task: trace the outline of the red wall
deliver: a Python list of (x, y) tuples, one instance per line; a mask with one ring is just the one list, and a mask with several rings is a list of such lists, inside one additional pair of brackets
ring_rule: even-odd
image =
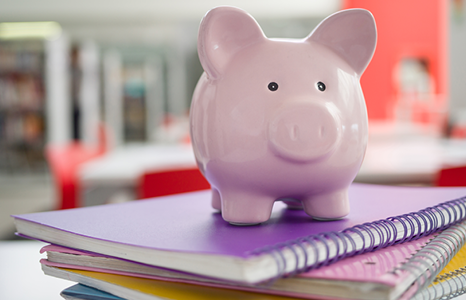
[(429, 70), (435, 82), (435, 93), (443, 96), (437, 101), (446, 101), (448, 88), (447, 68), (448, 4), (447, 0), (396, 0), (386, 1), (364, 0), (345, 0), (342, 8), (364, 8), (369, 10), (375, 17), (378, 33), (377, 47), (373, 59), (361, 79), (362, 86), (367, 104), (369, 119), (374, 120), (385, 120), (394, 118), (392, 113), (396, 100), (396, 85), (393, 78), (393, 71), (398, 61), (404, 57), (416, 57), (428, 59), (429, 65)]

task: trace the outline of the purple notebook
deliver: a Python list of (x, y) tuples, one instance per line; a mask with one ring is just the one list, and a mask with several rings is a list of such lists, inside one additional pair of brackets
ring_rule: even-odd
[(223, 279), (251, 283), (258, 282), (296, 272), (303, 271), (331, 263), (346, 257), (427, 235), (464, 219), (466, 215), (466, 188), (435, 188), (395, 187), (375, 185), (353, 184), (349, 192), (351, 213), (342, 220), (325, 222), (313, 220), (301, 210), (288, 210), (282, 202), (276, 203), (270, 220), (258, 226), (242, 227), (230, 225), (210, 205), (210, 191), (195, 192), (126, 203), (38, 213), (14, 216), (18, 234), (50, 243), (121, 258), (157, 266)]

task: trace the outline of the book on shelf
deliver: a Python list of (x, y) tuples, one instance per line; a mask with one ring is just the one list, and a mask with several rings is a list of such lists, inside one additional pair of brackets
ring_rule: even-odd
[[(344, 299), (397, 299), (401, 297), (408, 300), (417, 290), (427, 286), (438, 273), (463, 245), (466, 239), (466, 221), (444, 231), (440, 235), (435, 234), (405, 243), (395, 245), (382, 249), (347, 258), (328, 266), (300, 274), (294, 277), (278, 279), (271, 283), (251, 285), (222, 281), (144, 265), (106, 256), (50, 245), (43, 248), (40, 252), (47, 252), (47, 259), (41, 260), (45, 274), (55, 276), (56, 272), (55, 268), (81, 270), (157, 280), (186, 283), (221, 288), (249, 291), (259, 293), (314, 299), (319, 298)], [(108, 292), (115, 292), (109, 288)], [(429, 264), (426, 268), (425, 262)]]
[(302, 211), (287, 209), (283, 203), (276, 203), (270, 220), (258, 226), (241, 227), (228, 224), (210, 205), (211, 191), (194, 192), (120, 204), (115, 204), (13, 216), (18, 234), (27, 237), (71, 248), (98, 253), (146, 264), (219, 279), (252, 284), (305, 271), (341, 260), (342, 258), (371, 251), (424, 236), (445, 228), (464, 219), (466, 215), (466, 188), (399, 187), (361, 184), (354, 184), (348, 189), (352, 212), (342, 220), (327, 222), (313, 220)]
[(44, 42), (40, 40), (29, 40), (6, 40), (0, 41), (0, 169), (17, 171), (22, 169), (30, 171), (35, 169), (39, 170), (44, 167), (43, 147), (46, 142), (46, 109), (45, 105), (46, 97), (45, 85), (46, 75), (44, 71), (45, 61), (45, 51)]

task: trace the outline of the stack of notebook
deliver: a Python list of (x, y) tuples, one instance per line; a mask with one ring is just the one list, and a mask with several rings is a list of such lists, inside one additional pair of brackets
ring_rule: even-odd
[(41, 261), (43, 271), (49, 275), (70, 280), (82, 284), (63, 291), (62, 296), (68, 299), (281, 299), (292, 297), (315, 299), (409, 299), (413, 297), (435, 297), (461, 294), (463, 280), (457, 271), (438, 275), (463, 246), (466, 236), (466, 188), (419, 188), (353, 184), (350, 188), (351, 213), (342, 220), (327, 222), (313, 220), (302, 211), (288, 209), (280, 202), (276, 203), (270, 220), (258, 226), (239, 227), (228, 224), (210, 205), (210, 190), (125, 203), (14, 216), (18, 234), (25, 237), (41, 240), (50, 244), (42, 249), (48, 256)]

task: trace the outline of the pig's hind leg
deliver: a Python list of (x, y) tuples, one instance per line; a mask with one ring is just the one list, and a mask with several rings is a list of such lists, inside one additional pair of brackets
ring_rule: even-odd
[(303, 206), (306, 213), (311, 216), (315, 219), (324, 221), (337, 220), (342, 218), (349, 214), (349, 207), (348, 192), (347, 188), (343, 189), (316, 195), (311, 195), (304, 199), (302, 201)]
[(253, 193), (248, 193), (243, 191), (233, 190), (226, 191), (221, 191), (221, 210), (223, 219), (233, 225), (238, 225), (242, 226), (255, 225), (267, 221), (270, 217), (275, 199), (269, 196)]

